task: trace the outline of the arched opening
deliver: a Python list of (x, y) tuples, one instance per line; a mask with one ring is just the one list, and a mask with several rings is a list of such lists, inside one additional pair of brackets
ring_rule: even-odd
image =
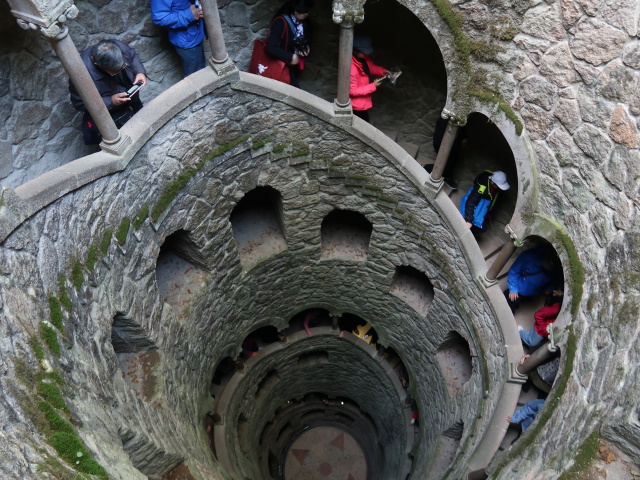
[(465, 126), (459, 129), (443, 175), (446, 178), (451, 178), (459, 185), (456, 190), (449, 189), (449, 196), (460, 210), (462, 198), (473, 188), (481, 174), (486, 171), (504, 173), (509, 187), (507, 191), (497, 187), (492, 194), (496, 201), (489, 200), (488, 211), (483, 215), (482, 204), (472, 201), (465, 204), (465, 208), (461, 215), (473, 225), (471, 230), (475, 235), (483, 255), (487, 259), (497, 254), (503, 244), (509, 241), (509, 236), (505, 231), (505, 227), (513, 217), (518, 193), (518, 174), (513, 153), (510, 146), (500, 130), (487, 116), (477, 112), (469, 115)]
[(124, 450), (128, 455), (133, 466), (143, 474), (152, 479), (172, 478), (167, 476), (180, 464), (185, 460), (178, 454), (169, 452), (158, 446), (143, 434), (122, 427), (118, 432)]
[(401, 299), (422, 316), (426, 315), (430, 305), (434, 298), (434, 291), (433, 286), (427, 276), (423, 273), (411, 266), (397, 266), (390, 290), (391, 294)]
[(355, 261), (365, 261), (368, 255), (370, 239), (373, 229), (372, 225), (362, 213), (344, 210), (332, 210), (323, 220), (321, 226), (321, 258), (325, 259)]
[(249, 191), (237, 204), (230, 215), (230, 221), (232, 225), (233, 235), (243, 269), (247, 270), (259, 263), (285, 250), (287, 246), (283, 224), (283, 214), (282, 199), (280, 193), (272, 187), (262, 186)]
[(450, 332), (441, 343), (435, 356), (445, 381), (445, 385), (450, 396), (454, 396), (472, 376), (473, 369), (472, 358), (469, 343), (458, 332)]
[(137, 398), (147, 403), (155, 396), (157, 380), (155, 374), (155, 368), (161, 359), (156, 344), (149, 337), (140, 324), (118, 312), (113, 318), (111, 333), (111, 342), (116, 355), (117, 363), (122, 373), (122, 377), (125, 382), (135, 393)]
[(176, 317), (183, 320), (188, 318), (193, 301), (200, 295), (210, 275), (207, 268), (205, 260), (197, 244), (188, 231), (181, 229), (167, 236), (161, 247), (156, 263), (156, 279), (162, 300), (171, 306)]

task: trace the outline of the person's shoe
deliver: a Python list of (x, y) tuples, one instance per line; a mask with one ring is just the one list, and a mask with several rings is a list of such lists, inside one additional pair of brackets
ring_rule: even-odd
[(458, 188), (458, 187), (457, 183), (450, 178), (445, 177), (443, 180), (446, 185), (453, 190), (457, 190)]

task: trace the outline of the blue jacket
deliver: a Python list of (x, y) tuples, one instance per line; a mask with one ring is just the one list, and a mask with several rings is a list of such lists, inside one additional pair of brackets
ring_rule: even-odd
[(489, 178), (493, 172), (485, 170), (476, 177), (474, 184), (467, 192), (460, 202), (459, 210), (465, 221), (470, 223), (478, 228), (482, 229), (487, 213), (491, 210), (499, 195), (499, 191), (492, 192)]
[(508, 287), (509, 293), (517, 293), (524, 296), (537, 295), (545, 292), (549, 292), (556, 288), (558, 283), (557, 272), (544, 270), (543, 264), (548, 254), (548, 250), (542, 246), (524, 251), (519, 255), (511, 267), (508, 272)]
[(512, 423), (522, 423), (521, 427), (523, 432), (531, 425), (542, 408), (544, 406), (545, 400), (541, 399), (537, 399), (528, 402), (513, 414), (512, 419)]
[(190, 8), (192, 4), (189, 0), (151, 0), (152, 22), (160, 26), (167, 27), (170, 42), (177, 47), (185, 49), (191, 48), (201, 43), (204, 37), (204, 22), (201, 20), (195, 20), (192, 12)]

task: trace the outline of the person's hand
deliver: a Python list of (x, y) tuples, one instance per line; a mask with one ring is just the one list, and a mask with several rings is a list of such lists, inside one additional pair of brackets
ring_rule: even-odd
[(373, 83), (377, 86), (379, 86), (385, 79), (385, 77), (378, 77), (380, 78), (376, 78)]
[(204, 17), (203, 11), (202, 8), (199, 8), (194, 5), (191, 5), (190, 8), (194, 18), (194, 20), (198, 20)]
[(310, 46), (307, 45), (304, 49), (299, 49), (297, 54), (302, 57), (305, 57), (309, 55), (310, 51)]
[(516, 293), (509, 293), (509, 300), (513, 302), (517, 301), (518, 297), (519, 299), (519, 295), (516, 291)]
[(385, 77), (391, 75), (391, 72), (389, 70), (385, 69), (384, 71), (383, 69), (383, 74)]
[(121, 92), (123, 93), (117, 93), (111, 96), (112, 103), (114, 107), (120, 106), (126, 103), (131, 101), (131, 98), (127, 96), (126, 92)]
[(344, 331), (342, 330), (339, 335), (339, 338), (343, 338), (344, 336)]
[(526, 359), (530, 357), (530, 354), (525, 354), (521, 359), (519, 363), (521, 364), (519, 365), (523, 365)]
[(564, 293), (562, 289), (555, 289), (552, 291), (552, 295), (555, 296), (563, 296)]
[(313, 335), (311, 331), (309, 330), (307, 330), (307, 333), (308, 337), (312, 337)]
[(293, 54), (290, 64), (291, 65), (295, 65), (299, 64), (300, 60), (300, 58), (297, 54)]
[(506, 420), (510, 423), (512, 423), (512, 417), (513, 416), (509, 415), (507, 417), (506, 415)]
[(465, 225), (467, 229), (471, 229), (472, 227), (472, 223), (468, 222), (466, 222)]
[(133, 84), (142, 83), (142, 86), (145, 86), (147, 82), (147, 78), (145, 74), (141, 73), (138, 73), (135, 78)]
[(259, 353), (257, 352), (250, 352), (248, 355), (248, 357), (254, 357), (259, 356)]

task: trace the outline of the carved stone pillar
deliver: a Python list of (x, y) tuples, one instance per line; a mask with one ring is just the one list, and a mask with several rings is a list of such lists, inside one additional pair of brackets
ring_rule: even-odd
[(364, 19), (364, 1), (333, 1), (333, 21), (340, 25), (339, 47), (337, 96), (334, 105), (336, 115), (352, 114), (349, 92), (350, 77), (353, 46), (353, 31), (355, 23), (361, 23)]
[(530, 372), (534, 370), (539, 366), (550, 360), (556, 355), (558, 348), (547, 342), (533, 352), (530, 356), (526, 358), (522, 364), (516, 366), (517, 373), (523, 376), (527, 376)]
[(210, 59), (210, 64), (219, 76), (235, 70), (235, 66), (230, 60), (226, 49), (219, 13), (217, 2), (216, 0), (200, 0), (204, 15), (204, 21), (206, 28), (212, 55)]
[(446, 109), (441, 112), (441, 118), (448, 120), (447, 126), (432, 170), (430, 175), (431, 179), (435, 184), (442, 180), (442, 175), (445, 168), (459, 129), (463, 124), (453, 113), (448, 111)]
[(495, 282), (499, 273), (504, 267), (515, 251), (516, 251), (517, 247), (515, 243), (511, 241), (504, 244), (498, 256), (493, 263), (487, 272), (485, 276), (485, 281), (490, 284)]
[(69, 19), (76, 18), (78, 10), (71, 0), (63, 1), (51, 6), (51, 2), (46, 2), (42, 0), (8, 0), (12, 8), (12, 13), (17, 19), (19, 26), (24, 29), (40, 30), (48, 40), (78, 92), (83, 102), (103, 137), (101, 149), (117, 155), (121, 154), (131, 141), (128, 137), (122, 137), (107, 109), (72, 40), (68, 34), (68, 28), (63, 24)]

